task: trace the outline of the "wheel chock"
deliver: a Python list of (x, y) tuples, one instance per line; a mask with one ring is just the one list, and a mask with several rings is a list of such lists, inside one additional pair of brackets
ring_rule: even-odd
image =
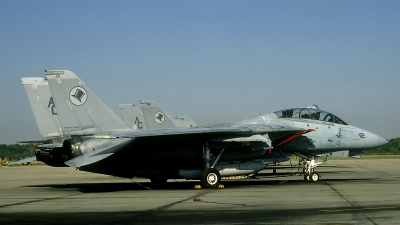
[(201, 185), (196, 185), (195, 184), (194, 189), (201, 189)]
[(224, 185), (220, 184), (218, 187), (218, 189), (224, 189)]

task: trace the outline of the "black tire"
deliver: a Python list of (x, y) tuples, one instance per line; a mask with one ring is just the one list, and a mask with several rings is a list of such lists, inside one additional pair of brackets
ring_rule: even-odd
[(311, 178), (309, 177), (312, 175), (308, 174), (304, 174), (304, 181), (309, 182)]
[(317, 182), (318, 181), (320, 177), (318, 173), (311, 173), (310, 176), (310, 181), (315, 182)]
[(201, 175), (201, 182), (203, 187), (208, 188), (214, 188), (218, 187), (221, 181), (221, 177), (219, 171), (213, 168), (208, 168), (204, 170)]

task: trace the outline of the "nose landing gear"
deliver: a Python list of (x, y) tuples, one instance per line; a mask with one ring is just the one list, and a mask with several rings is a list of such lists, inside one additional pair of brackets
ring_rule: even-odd
[(303, 172), (304, 170), (304, 180), (307, 181), (311, 181), (315, 182), (319, 180), (320, 176), (318, 173), (314, 172), (314, 168), (316, 168), (322, 162), (318, 162), (316, 163), (314, 158), (312, 156), (311, 160), (307, 160), (304, 165)]
[(307, 181), (316, 182), (320, 179), (320, 175), (318, 173), (314, 172), (314, 170), (318, 165), (322, 163), (323, 162), (315, 162), (315, 160), (313, 156), (311, 156), (311, 158), (305, 156), (301, 154), (293, 152), (295, 153), (292, 153), (303, 158), (303, 172), (304, 180)]

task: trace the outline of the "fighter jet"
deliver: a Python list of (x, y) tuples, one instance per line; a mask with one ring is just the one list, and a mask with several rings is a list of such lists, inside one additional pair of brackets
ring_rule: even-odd
[[(199, 179), (204, 187), (218, 187), (222, 177), (256, 173), (266, 167), (259, 160), (274, 152), (296, 154), (304, 159), (305, 180), (318, 181), (320, 176), (314, 170), (318, 165), (313, 157), (317, 154), (345, 150), (374, 148), (387, 143), (385, 139), (371, 132), (349, 125), (333, 114), (322, 110), (315, 106), (303, 108), (294, 108), (278, 111), (251, 119), (228, 124), (220, 124), (209, 126), (197, 126), (188, 128), (176, 127), (133, 132), (127, 129), (125, 123), (77, 76), (73, 72), (66, 70), (46, 70), (45, 72), (56, 107), (63, 135), (72, 136), (63, 142), (62, 147), (50, 148), (46, 146), (39, 146), (36, 152), (37, 159), (51, 165), (76, 167), (80, 170), (129, 178), (136, 176), (150, 179), (152, 183), (161, 184), (173, 178)], [(152, 124), (162, 124), (166, 121), (163, 114), (152, 112)]]

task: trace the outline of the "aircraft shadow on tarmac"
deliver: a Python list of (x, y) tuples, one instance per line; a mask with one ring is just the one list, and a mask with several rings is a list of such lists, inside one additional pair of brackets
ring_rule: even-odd
[[(270, 224), (283, 224), (309, 224), (315, 222), (319, 224), (354, 224), (366, 223), (370, 222), (363, 215), (371, 210), (360, 208), (327, 208), (332, 211), (326, 211), (322, 208), (314, 207), (303, 209), (278, 209), (272, 210), (252, 209), (250, 213), (245, 204), (242, 209), (219, 209), (209, 208), (210, 203), (192, 203), (195, 204), (205, 204), (204, 208), (193, 210), (193, 209), (169, 211), (165, 210), (140, 211), (130, 211), (129, 209), (119, 212), (93, 212), (53, 213), (21, 213), (3, 214), (0, 220), (6, 223), (31, 224), (229, 224), (233, 223), (237, 224), (239, 222), (245, 224)], [(391, 207), (378, 207), (372, 212), (387, 212), (400, 210), (398, 204)], [(346, 218), (351, 218), (356, 217), (350, 223)], [(360, 218), (365, 219), (360, 222)], [(342, 221), (348, 223), (339, 223)]]
[[(142, 190), (192, 190), (194, 186), (201, 183), (198, 181), (181, 181), (173, 182), (173, 179), (162, 186), (153, 186), (150, 182), (130, 183), (122, 182), (124, 183), (80, 183), (58, 184), (29, 185), (25, 187), (44, 187), (48, 188), (69, 190), (74, 189), (82, 193), (94, 193), (127, 191)], [(222, 184), (227, 188), (236, 188), (248, 186), (261, 186), (284, 185), (326, 185), (326, 182), (331, 182), (366, 181), (370, 182), (374, 179), (324, 179), (317, 182), (305, 182), (302, 177), (298, 176), (294, 177), (292, 176), (285, 180), (278, 180), (260, 176), (255, 179), (227, 180), (222, 180), (221, 184)]]

